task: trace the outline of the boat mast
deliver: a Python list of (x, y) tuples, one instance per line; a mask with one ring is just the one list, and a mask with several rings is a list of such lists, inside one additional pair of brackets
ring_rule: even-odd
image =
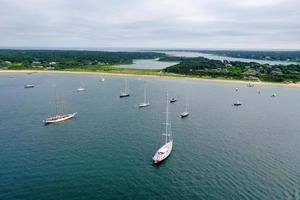
[(58, 99), (57, 100), (57, 95), (56, 86), (54, 89), (54, 96), (55, 110), (55, 115), (58, 115), (58, 107), (57, 103)]
[(146, 88), (144, 88), (144, 103), (146, 103)]
[(186, 96), (186, 112), (188, 112), (188, 101)]
[(123, 92), (127, 93), (127, 79), (125, 79), (125, 91)]
[(166, 133), (165, 143), (169, 142), (168, 141), (168, 124), (169, 126), (168, 121), (169, 121), (168, 116), (169, 118), (168, 114), (169, 110), (168, 109), (168, 92), (167, 94), (166, 109), (166, 126), (165, 135)]

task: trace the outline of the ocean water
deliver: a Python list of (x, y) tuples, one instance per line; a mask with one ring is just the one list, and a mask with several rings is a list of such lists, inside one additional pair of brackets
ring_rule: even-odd
[[(68, 199), (202, 199), (210, 200), (227, 199), (299, 199), (300, 191), (300, 92), (298, 88), (263, 86), (247, 87), (241, 84), (226, 84), (192, 80), (107, 76), (104, 83), (99, 82), (100, 76), (92, 75), (38, 73), (30, 75), (23, 73), (0, 73), (0, 199), (10, 200), (15, 199), (41, 199), (45, 200)], [(152, 165), (151, 157), (163, 142), (163, 128), (166, 90), (170, 96), (176, 96), (178, 101), (170, 106), (174, 144), (174, 148), (170, 157), (158, 167)], [(76, 118), (62, 123), (45, 126), (41, 121), (53, 114), (54, 89), (62, 100), (66, 102), (68, 112), (78, 112)], [(139, 110), (138, 105), (143, 99), (143, 90), (146, 86), (151, 106)], [(119, 95), (123, 88), (125, 79), (127, 79), (131, 96), (120, 100)], [(183, 120), (178, 116), (184, 109), (186, 96), (188, 100), (190, 116)], [(83, 81), (87, 90), (80, 93), (75, 91)], [(244, 104), (238, 108), (231, 105), (238, 99)], [(24, 84), (36, 84), (34, 89), (24, 89)], [(278, 93), (276, 98), (270, 97), (273, 92)], [(237, 86), (239, 91), (235, 92)]]

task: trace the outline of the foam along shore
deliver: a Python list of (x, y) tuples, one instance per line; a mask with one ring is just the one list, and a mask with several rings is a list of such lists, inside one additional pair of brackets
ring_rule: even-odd
[[(245, 85), (249, 84), (249, 81), (239, 80), (228, 79), (214, 78), (195, 77), (191, 76), (187, 76), (178, 74), (168, 73), (155, 72), (155, 70), (153, 74), (145, 74), (125, 73), (110, 71), (111, 72), (93, 71), (81, 71), (55, 70), (51, 71), (41, 70), (0, 70), (0, 73), (38, 73), (46, 73), (77, 74), (88, 74), (99, 75), (104, 76), (102, 75), (113, 76), (117, 76), (138, 77), (146, 77), (161, 78), (172, 79), (191, 80), (195, 80), (213, 82), (224, 83), (228, 83), (245, 84)], [(289, 87), (296, 87), (296, 88), (300, 87), (300, 82), (294, 83), (281, 83), (271, 82), (255, 81), (251, 81), (252, 84), (257, 85), (263, 85)]]

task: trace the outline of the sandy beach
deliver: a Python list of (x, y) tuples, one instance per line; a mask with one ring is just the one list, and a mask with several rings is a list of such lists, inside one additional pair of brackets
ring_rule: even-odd
[(53, 71), (31, 70), (0, 70), (0, 73), (54, 73), (75, 74), (90, 74), (102, 76), (118, 76), (139, 77), (143, 77), (162, 78), (169, 79), (190, 80), (194, 80), (211, 82), (215, 82), (229, 84), (245, 84), (245, 85), (250, 83), (255, 85), (270, 86), (274, 86), (291, 87), (298, 88), (300, 87), (300, 83), (275, 83), (271, 82), (255, 81), (250, 81), (252, 82), (241, 80), (217, 79), (209, 78), (207, 78), (182, 76), (173, 74), (150, 75), (122, 73), (106, 72), (99, 72), (77, 71)]

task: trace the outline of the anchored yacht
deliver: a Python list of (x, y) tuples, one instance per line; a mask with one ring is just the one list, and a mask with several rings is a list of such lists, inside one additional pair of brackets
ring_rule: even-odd
[(167, 158), (168, 158), (172, 151), (173, 143), (171, 128), (171, 123), (169, 119), (168, 99), (168, 93), (167, 96), (166, 113), (166, 114), (165, 133), (162, 135), (165, 135), (165, 142), (162, 147), (160, 147), (152, 158), (154, 164), (157, 165), (159, 164)]

